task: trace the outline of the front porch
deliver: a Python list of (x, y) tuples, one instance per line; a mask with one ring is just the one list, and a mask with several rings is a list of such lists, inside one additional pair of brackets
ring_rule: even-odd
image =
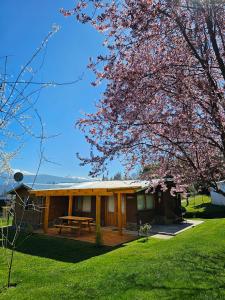
[[(135, 209), (129, 209), (132, 204), (136, 209), (136, 197), (135, 195), (136, 189), (126, 189), (113, 190), (105, 189), (93, 189), (59, 190), (31, 191), (30, 193), (37, 197), (42, 197), (43, 201), (42, 222), (39, 229), (34, 232), (47, 235), (93, 243), (100, 243), (109, 246), (116, 246), (135, 239), (137, 235), (127, 233), (125, 229), (127, 224), (127, 211), (132, 211), (136, 222)], [(127, 195), (129, 195), (129, 201), (127, 201)]]
[[(85, 242), (96, 243), (96, 228), (99, 228), (101, 239), (101, 245), (114, 247), (133, 240), (137, 239), (137, 234), (128, 234), (125, 229), (126, 225), (125, 210), (125, 194), (108, 192), (109, 195), (95, 195), (88, 193), (88, 195), (82, 191), (77, 195), (72, 195), (64, 196), (54, 195), (45, 197), (45, 206), (43, 218), (43, 225), (41, 229), (34, 231), (37, 233), (60, 238), (65, 238)], [(84, 222), (78, 223), (72, 220), (76, 218), (84, 219)], [(86, 225), (85, 219), (90, 219), (92, 220), (89, 227), (87, 223)], [(60, 231), (58, 224), (59, 220), (61, 224), (65, 224)]]
[[(41, 229), (35, 230), (34, 233), (43, 234), (43, 235), (52, 236), (60, 238), (64, 238), (81, 241), (84, 242), (95, 243), (96, 241), (96, 232), (94, 228), (90, 233), (88, 229), (88, 228), (82, 230), (81, 235), (76, 232), (69, 230), (71, 229), (65, 230), (60, 234), (58, 229), (53, 227), (49, 227), (47, 233), (46, 233)], [(118, 234), (118, 230), (116, 228), (108, 227), (102, 227), (101, 230), (102, 244), (105, 246), (109, 246), (113, 247), (118, 246), (124, 243), (137, 239), (137, 235), (135, 233), (133, 234), (129, 234), (125, 232), (121, 235), (122, 234)]]

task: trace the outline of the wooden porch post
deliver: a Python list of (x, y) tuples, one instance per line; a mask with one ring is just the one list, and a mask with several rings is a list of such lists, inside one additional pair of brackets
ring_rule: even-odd
[(101, 245), (102, 243), (101, 225), (101, 196), (97, 195), (96, 198), (96, 243), (97, 245)]
[(50, 196), (46, 196), (45, 199), (45, 203), (44, 218), (44, 223), (43, 225), (44, 233), (47, 233), (48, 232), (48, 228), (49, 214), (50, 200)]
[(121, 193), (119, 193), (117, 194), (118, 204), (118, 225), (119, 233), (120, 235), (124, 234), (122, 232), (122, 197)]
[(71, 195), (69, 195), (68, 211), (68, 216), (72, 216), (73, 202), (73, 196)]

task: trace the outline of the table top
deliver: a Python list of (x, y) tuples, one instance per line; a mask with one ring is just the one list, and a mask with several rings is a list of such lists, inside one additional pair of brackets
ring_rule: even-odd
[(58, 218), (60, 219), (68, 220), (71, 221), (69, 220), (74, 221), (93, 221), (94, 219), (89, 217), (85, 217), (73, 216), (63, 216), (61, 217)]

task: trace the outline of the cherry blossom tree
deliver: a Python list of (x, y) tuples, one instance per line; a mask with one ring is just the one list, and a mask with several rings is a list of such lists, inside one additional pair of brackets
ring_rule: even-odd
[(106, 55), (99, 55), (95, 61), (90, 60), (89, 68), (93, 70), (96, 76), (96, 81), (91, 84), (95, 86), (105, 80), (107, 84), (104, 94), (97, 104), (95, 113), (87, 114), (76, 123), (85, 132), (87, 141), (91, 146), (91, 154), (89, 158), (81, 158), (83, 165), (92, 164), (92, 175), (100, 173), (107, 167), (107, 163), (116, 157), (120, 157), (129, 171), (137, 165), (154, 165), (154, 171), (150, 172), (152, 177), (162, 178), (167, 175), (173, 176), (178, 186), (195, 182), (214, 187), (217, 191), (222, 193), (216, 182), (225, 177), (225, 39), (225, 1), (199, 0), (137, 0), (115, 1), (83, 0), (78, 3), (76, 7), (70, 10), (60, 10), (66, 16), (75, 15), (79, 21), (90, 24), (105, 36), (104, 44), (108, 51)]

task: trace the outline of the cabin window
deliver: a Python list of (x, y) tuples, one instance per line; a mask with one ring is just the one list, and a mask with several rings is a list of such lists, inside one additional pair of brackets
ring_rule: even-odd
[(114, 213), (115, 209), (115, 207), (114, 196), (109, 196), (108, 201), (108, 212)]
[(154, 205), (154, 199), (152, 194), (138, 194), (137, 197), (137, 208), (138, 210), (142, 210), (153, 209)]
[(85, 212), (91, 212), (91, 197), (85, 196), (84, 198), (83, 196), (82, 211)]
[(138, 194), (137, 197), (137, 206), (138, 210), (144, 210), (145, 208), (145, 195), (143, 194)]
[(77, 210), (81, 211), (82, 209), (82, 197), (78, 197), (77, 200)]
[(146, 197), (146, 209), (153, 209), (153, 195), (151, 194), (147, 194)]

